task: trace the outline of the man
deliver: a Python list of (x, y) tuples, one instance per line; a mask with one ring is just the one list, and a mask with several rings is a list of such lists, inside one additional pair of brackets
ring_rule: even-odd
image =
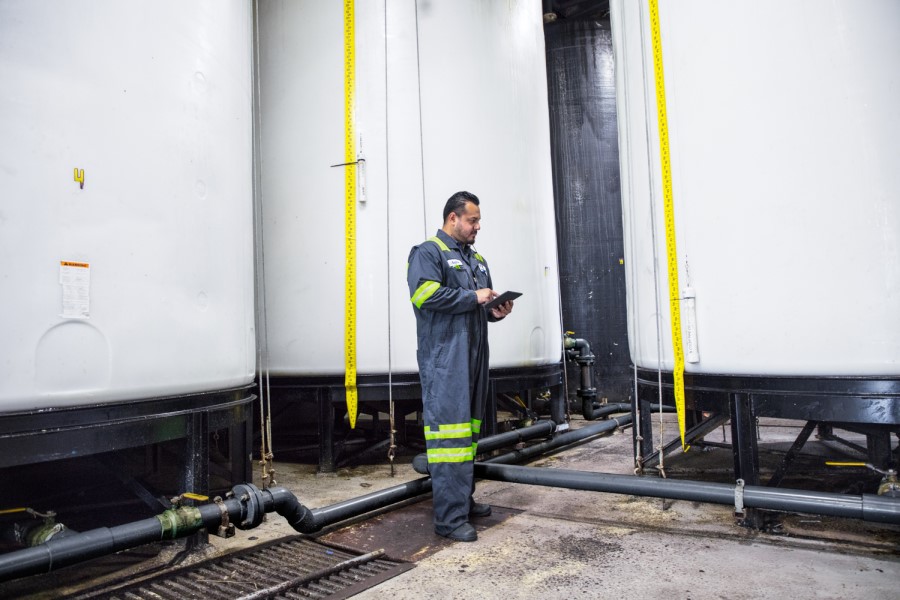
[(513, 305), (511, 301), (489, 310), (483, 306), (496, 296), (487, 263), (472, 247), (480, 227), (479, 199), (473, 194), (462, 191), (448, 198), (443, 212), (444, 224), (434, 237), (412, 248), (409, 256), (407, 278), (417, 323), (417, 355), (423, 398), (428, 467), (432, 480), (435, 533), (459, 541), (476, 541), (477, 535), (468, 517), (488, 516), (491, 511), (490, 505), (474, 503), (474, 454), (485, 406), (489, 380), (487, 322), (500, 320), (510, 313)]

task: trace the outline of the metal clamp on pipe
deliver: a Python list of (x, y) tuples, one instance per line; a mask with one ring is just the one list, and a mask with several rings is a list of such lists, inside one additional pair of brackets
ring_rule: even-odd
[(741, 478), (737, 479), (734, 491), (734, 516), (740, 518), (744, 517), (744, 489), (745, 481)]
[(228, 509), (223, 500), (220, 496), (216, 496), (213, 501), (219, 509), (221, 514), (221, 522), (214, 533), (219, 537), (226, 539), (235, 536), (235, 526), (230, 521)]

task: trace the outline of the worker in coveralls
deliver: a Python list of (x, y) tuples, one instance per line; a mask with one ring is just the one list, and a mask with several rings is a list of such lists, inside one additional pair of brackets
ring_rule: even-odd
[(471, 247), (480, 228), (481, 217), (478, 197), (468, 192), (458, 192), (448, 199), (443, 212), (444, 224), (435, 236), (412, 248), (409, 256), (407, 278), (417, 323), (417, 357), (423, 396), (424, 422), (428, 467), (432, 480), (435, 533), (459, 541), (476, 541), (477, 535), (468, 518), (490, 515), (491, 506), (474, 502), (474, 456), (487, 396), (489, 380), (488, 322), (502, 319), (513, 310), (511, 301), (489, 310), (483, 306), (498, 295), (493, 291), (490, 272), (486, 260)]

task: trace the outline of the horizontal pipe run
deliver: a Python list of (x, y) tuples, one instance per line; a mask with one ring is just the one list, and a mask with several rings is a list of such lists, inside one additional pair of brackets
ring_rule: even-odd
[[(630, 423), (632, 419), (630, 414), (608, 420), (590, 424), (575, 430), (569, 430), (548, 440), (492, 458), (485, 462), (498, 463), (512, 463), (519, 462), (557, 448), (573, 444), (610, 431)], [(476, 452), (479, 454), (511, 444), (510, 437), (505, 437), (501, 440), (497, 439), (515, 432), (507, 433), (489, 437), (479, 441)], [(421, 474), (428, 474), (427, 456), (423, 453), (413, 458), (413, 466), (415, 471)], [(522, 436), (522, 440), (544, 434), (536, 425), (519, 431), (530, 434)], [(548, 421), (544, 423), (553, 424)]]
[(60, 538), (55, 537), (40, 545), (0, 555), (0, 581), (42, 573), (160, 540), (185, 537), (203, 529), (215, 530), (223, 521), (223, 513), (227, 513), (229, 521), (242, 529), (249, 529), (261, 524), (265, 512), (277, 512), (286, 518), (295, 530), (307, 533), (315, 530), (313, 517), (309, 510), (301, 504), (292, 493), (284, 488), (261, 490), (250, 484), (241, 484), (233, 488), (234, 496), (217, 503), (205, 504), (197, 507), (187, 506), (176, 507), (153, 517), (109, 528), (99, 528)]
[(376, 510), (431, 491), (431, 478), (425, 477), (322, 508), (311, 510), (304, 506), (292, 492), (282, 487), (261, 490), (250, 484), (241, 484), (234, 487), (232, 497), (222, 501), (193, 507), (186, 506), (168, 510), (158, 516), (110, 528), (100, 528), (49, 541), (41, 545), (0, 555), (0, 581), (49, 572), (56, 569), (160, 540), (185, 537), (202, 529), (216, 530), (224, 521), (223, 516), (227, 513), (229, 522), (241, 529), (252, 529), (262, 522), (265, 513), (275, 512), (284, 517), (296, 531), (307, 534), (316, 532), (329, 525)]
[(631, 414), (584, 426), (575, 430), (571, 430), (556, 436), (552, 439), (488, 459), (486, 462), (494, 464), (506, 464), (518, 462), (534, 457), (554, 449), (580, 442), (601, 434), (609, 432), (632, 422)]
[(476, 452), (480, 454), (492, 451), (506, 446), (510, 446), (532, 438), (548, 436), (552, 434), (556, 428), (556, 424), (552, 421), (541, 421), (530, 426), (483, 438), (478, 443)]
[(424, 477), (382, 490), (325, 507), (311, 510), (315, 531), (338, 522), (351, 518), (427, 493), (431, 491), (431, 477)]
[[(639, 477), (634, 476), (521, 466), (479, 462), (475, 464), (475, 476), (490, 480), (582, 490), (712, 503), (734, 506), (739, 487), (728, 484)], [(743, 507), (860, 519), (872, 522), (900, 524), (900, 500), (874, 495), (850, 495), (745, 485), (742, 489), (742, 503)]]
[(107, 555), (154, 541), (162, 540), (162, 525), (156, 517), (110, 528), (100, 528), (49, 541), (40, 545), (0, 555), (0, 581), (46, 572), (62, 567)]

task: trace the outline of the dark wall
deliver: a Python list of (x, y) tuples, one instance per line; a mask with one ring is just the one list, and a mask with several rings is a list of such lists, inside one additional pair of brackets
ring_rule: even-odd
[[(627, 337), (622, 219), (616, 113), (614, 60), (609, 21), (558, 21), (545, 26), (554, 192), (558, 234), (563, 327), (588, 341), (597, 360), (593, 376), (599, 397), (619, 402), (628, 400), (632, 393), (632, 373)], [(569, 362), (568, 388), (572, 399), (578, 386), (577, 365)]]

